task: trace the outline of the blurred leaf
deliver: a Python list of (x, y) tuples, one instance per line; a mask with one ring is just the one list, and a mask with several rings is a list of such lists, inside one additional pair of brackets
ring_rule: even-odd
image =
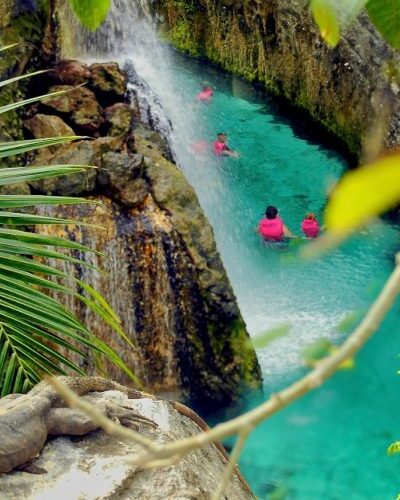
[(388, 447), (387, 452), (388, 455), (392, 455), (400, 453), (400, 441), (397, 441), (393, 443)]
[(369, 0), (367, 4), (367, 10), (370, 18), (375, 26), (388, 43), (397, 49), (400, 49), (400, 0)]
[(303, 358), (308, 366), (312, 366), (315, 362), (320, 360), (329, 355), (329, 352), (332, 346), (332, 342), (327, 339), (319, 339), (314, 342), (306, 347), (303, 351)]
[(106, 18), (111, 5), (111, 0), (69, 0), (73, 11), (83, 26), (91, 30), (95, 30), (103, 23)]
[[(326, 339), (318, 339), (318, 340), (306, 347), (303, 351), (303, 358), (307, 366), (314, 368), (318, 363), (328, 356), (335, 353), (339, 349), (330, 340)], [(354, 368), (355, 364), (353, 359), (350, 358), (343, 361), (338, 367), (338, 369), (346, 370)]]
[(338, 43), (340, 39), (340, 29), (339, 20), (335, 10), (332, 6), (330, 0), (311, 0), (311, 9), (313, 17), (320, 30), (321, 36), (331, 47), (335, 47)]
[(400, 201), (400, 153), (387, 156), (361, 168), (351, 171), (344, 176), (333, 192), (327, 206), (325, 217), (328, 230), (337, 233), (346, 233), (356, 229), (374, 217), (381, 214), (392, 207)]
[(343, 319), (336, 327), (337, 331), (341, 332), (342, 333), (348, 333), (351, 331), (359, 324), (365, 313), (363, 311), (357, 310), (359, 311), (353, 311), (346, 315)]
[(291, 328), (292, 324), (282, 324), (282, 325), (275, 327), (264, 332), (260, 334), (249, 340), (249, 344), (255, 348), (260, 349), (265, 347), (272, 342), (288, 334)]

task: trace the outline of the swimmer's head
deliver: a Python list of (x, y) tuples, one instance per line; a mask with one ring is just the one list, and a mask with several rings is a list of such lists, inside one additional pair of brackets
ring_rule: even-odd
[(305, 216), (305, 219), (308, 220), (313, 220), (315, 221), (316, 219), (316, 217), (315, 213), (311, 212), (307, 212)]
[(227, 141), (227, 135), (224, 133), (218, 133), (217, 136), (218, 141), (224, 143), (228, 142)]
[(276, 207), (274, 206), (268, 206), (266, 209), (265, 214), (268, 219), (274, 219), (278, 215), (278, 211)]
[(212, 88), (209, 86), (204, 86), (203, 88), (203, 92), (212, 92)]

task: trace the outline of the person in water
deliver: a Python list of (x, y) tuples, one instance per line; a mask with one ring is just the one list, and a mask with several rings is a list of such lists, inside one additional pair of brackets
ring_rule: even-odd
[(213, 90), (211, 87), (207, 86), (205, 86), (201, 92), (197, 94), (196, 99), (200, 102), (207, 104), (211, 102), (213, 95)]
[(264, 218), (259, 221), (258, 231), (264, 240), (269, 241), (282, 241), (286, 237), (293, 237), (292, 234), (279, 216), (277, 208), (274, 206), (268, 206), (266, 209)]
[(318, 222), (315, 213), (311, 212), (308, 212), (303, 220), (301, 224), (301, 227), (302, 231), (307, 238), (316, 238), (318, 235), (320, 230)]
[(228, 156), (236, 158), (239, 156), (239, 153), (230, 149), (227, 143), (227, 135), (224, 133), (218, 133), (216, 141), (214, 141), (213, 145), (213, 149), (214, 153), (218, 156)]

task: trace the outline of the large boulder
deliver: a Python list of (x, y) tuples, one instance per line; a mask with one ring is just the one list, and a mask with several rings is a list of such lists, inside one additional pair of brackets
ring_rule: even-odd
[[(146, 469), (130, 464), (129, 459), (143, 452), (143, 447), (133, 442), (105, 434), (90, 418), (78, 411), (66, 408), (52, 392), (43, 388), (35, 394), (36, 387), (27, 395), (0, 400), (1, 411), (0, 424), (2, 431), (2, 442), (0, 446), (0, 466), (7, 470), (8, 460), (17, 463), (35, 452), (41, 454), (30, 467), (36, 474), (17, 471), (2, 474), (0, 482), (0, 497), (6, 499), (19, 498), (28, 500), (42, 498), (65, 500), (134, 499), (148, 500), (185, 499), (210, 499), (216, 490), (226, 465), (226, 454), (213, 444), (191, 452), (169, 467)], [(198, 417), (190, 411), (179, 411), (179, 406), (135, 391), (136, 395), (134, 399), (129, 398), (124, 387), (112, 389), (103, 389), (99, 392), (79, 391), (85, 400), (110, 417), (118, 418), (124, 424), (135, 425), (141, 435), (160, 445), (199, 433)], [(239, 471), (235, 470), (225, 490), (226, 498), (242, 500), (255, 498)], [(59, 436), (45, 444), (48, 435)], [(12, 428), (18, 421), (18, 429)], [(96, 379), (96, 383), (101, 383), (102, 379)], [(69, 435), (75, 436), (72, 441)]]
[(104, 110), (106, 122), (106, 125), (109, 127), (108, 134), (112, 136), (126, 136), (130, 132), (133, 118), (134, 118), (135, 114), (134, 110), (127, 104), (123, 103), (117, 103), (109, 107)]
[(74, 86), (86, 83), (90, 80), (91, 74), (88, 65), (80, 61), (74, 60), (62, 60), (53, 68), (50, 74), (50, 78), (57, 80), (59, 84), (73, 85)]
[(147, 183), (143, 177), (145, 165), (144, 164), (143, 156), (139, 154), (129, 154), (125, 152), (116, 153), (110, 152), (103, 155), (101, 167), (98, 174), (98, 183), (107, 193), (111, 193), (115, 199), (128, 208), (132, 208), (142, 203), (149, 192)]
[(87, 88), (83, 87), (76, 88), (68, 85), (58, 85), (50, 87), (49, 93), (65, 91), (64, 94), (49, 97), (42, 99), (42, 104), (51, 111), (61, 115), (76, 128), (77, 131), (82, 131), (92, 133), (98, 130), (104, 121), (102, 109), (93, 92)]
[[(49, 195), (59, 195), (64, 196), (79, 195), (93, 191), (95, 187), (96, 179), (96, 172), (94, 168), (89, 168), (84, 172), (71, 175), (67, 175), (39, 180), (30, 182), (31, 187), (37, 192)], [(99, 163), (97, 145), (95, 141), (79, 141), (68, 145), (63, 146), (61, 150), (52, 155), (49, 151), (42, 152), (35, 158), (35, 164), (40, 165), (95, 165)]]
[(125, 76), (119, 68), (118, 63), (96, 63), (90, 66), (91, 76), (91, 87), (99, 98), (103, 105), (110, 104), (123, 100), (126, 90), (126, 83)]
[[(24, 127), (31, 133), (34, 138), (43, 138), (67, 136), (74, 136), (75, 134), (74, 130), (64, 122), (61, 118), (57, 116), (41, 114), (40, 113), (35, 115), (31, 118), (24, 121)], [(50, 146), (48, 151), (54, 152), (63, 147), (61, 145)]]

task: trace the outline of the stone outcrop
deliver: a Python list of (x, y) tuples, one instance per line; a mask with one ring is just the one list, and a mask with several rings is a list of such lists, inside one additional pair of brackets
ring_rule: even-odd
[[(124, 99), (126, 89), (119, 91), (120, 101), (103, 108), (105, 86), (100, 91), (100, 97), (93, 91), (95, 87), (90, 83), (92, 89), (85, 93), (96, 104), (97, 116), (104, 120), (100, 129), (86, 128), (92, 138), (41, 150), (30, 160), (37, 165), (68, 164), (96, 166), (79, 174), (29, 182), (33, 192), (60, 195), (85, 195), (100, 203), (81, 206), (49, 207), (39, 209), (41, 213), (86, 221), (103, 228), (88, 226), (52, 226), (41, 230), (52, 234), (68, 236), (89, 246), (103, 255), (90, 254), (84, 257), (87, 262), (107, 271), (105, 275), (92, 269), (63, 262), (50, 262), (73, 276), (93, 286), (108, 300), (121, 318), (124, 330), (137, 349), (132, 349), (110, 328), (89, 312), (83, 304), (73, 297), (62, 298), (85, 324), (116, 351), (150, 391), (173, 394), (204, 410), (223, 406), (236, 400), (241, 392), (259, 387), (260, 373), (254, 350), (248, 346), (248, 335), (215, 245), (212, 231), (199, 205), (194, 191), (177, 168), (167, 157), (165, 140), (137, 120), (135, 111)], [(25, 129), (37, 138), (49, 131), (75, 133), (83, 126), (76, 118), (82, 107), (82, 87), (71, 91), (69, 86), (56, 86), (67, 90), (66, 94), (49, 99), (31, 108), (25, 121)], [(73, 359), (89, 374), (99, 374), (95, 357), (88, 352), (88, 359)], [(83, 68), (69, 60), (65, 65), (61, 62), (57, 68), (74, 67), (79, 82), (84, 68), (88, 83), (94, 81), (91, 75), (94, 66)], [(120, 382), (129, 383), (129, 379), (110, 363), (104, 362), (107, 373)], [(51, 73), (41, 79), (42, 88), (52, 87), (57, 74)], [(114, 80), (125, 82), (123, 74), (117, 79), (114, 65), (106, 64), (104, 72), (112, 68)], [(103, 73), (97, 63), (94, 67), (96, 76)], [(79, 283), (71, 284), (80, 293)], [(69, 84), (74, 84), (69, 74)]]
[(204, 57), (248, 79), (261, 82), (274, 94), (285, 97), (293, 104), (305, 110), (311, 117), (346, 143), (351, 153), (360, 155), (363, 140), (370, 132), (379, 114), (379, 125), (385, 130), (383, 147), (389, 149), (397, 148), (400, 143), (400, 107), (399, 84), (393, 71), (390, 79), (385, 72), (399, 65), (399, 58), (378, 35), (365, 14), (360, 15), (351, 28), (347, 30), (337, 48), (331, 49), (323, 42), (303, 0), (240, 1), (236, 0), (213, 1), (209, 0), (167, 0), (159, 2), (159, 11), (163, 16), (167, 36), (177, 47), (194, 55)]
[[(143, 452), (143, 447), (115, 436), (106, 435), (92, 419), (78, 410), (68, 408), (52, 386), (42, 382), (26, 395), (12, 395), (0, 400), (0, 426), (2, 438), (0, 444), (0, 469), (2, 473), (0, 481), (0, 497), (6, 499), (22, 498), (26, 499), (51, 498), (75, 500), (111, 498), (116, 499), (211, 499), (222, 476), (227, 456), (221, 445), (209, 445), (203, 449), (193, 451), (169, 467), (145, 470), (129, 463), (129, 459)], [(199, 433), (204, 425), (200, 418), (189, 409), (172, 401), (168, 402), (101, 378), (71, 378), (61, 377), (62, 382), (70, 387), (97, 410), (127, 427), (132, 427), (144, 437), (160, 445)], [(237, 467), (225, 490), (226, 498), (249, 499), (255, 498)], [(26, 465), (21, 470), (7, 471), (19, 465)], [(24, 470), (34, 472), (28, 475)]]
[[(212, 231), (200, 208), (195, 194), (180, 171), (168, 159), (168, 146), (160, 136), (138, 122), (135, 100), (127, 101), (125, 76), (115, 63), (87, 65), (78, 61), (66, 60), (50, 66), (51, 71), (33, 80), (29, 87), (22, 87), (19, 97), (45, 94), (49, 91), (67, 91), (63, 94), (44, 99), (17, 116), (19, 126), (9, 134), (15, 137), (42, 137), (46, 135), (85, 134), (91, 138), (43, 150), (25, 158), (32, 165), (80, 164), (95, 166), (80, 174), (31, 182), (18, 187), (18, 192), (89, 196), (100, 204), (41, 209), (55, 215), (70, 217), (105, 226), (106, 230), (88, 226), (49, 227), (47, 231), (81, 241), (106, 255), (87, 254), (84, 259), (106, 270), (107, 275), (79, 266), (70, 266), (65, 270), (72, 276), (82, 278), (101, 292), (120, 315), (124, 328), (137, 350), (131, 348), (71, 295), (63, 299), (88, 327), (113, 347), (137, 374), (149, 390), (172, 393), (205, 410), (223, 406), (237, 400), (241, 392), (261, 387), (261, 376), (254, 349), (248, 346), (248, 335), (214, 243)], [(75, 360), (90, 374), (98, 373), (97, 360), (90, 356), (86, 359)], [(129, 383), (115, 367), (105, 366), (114, 379)], [(18, 20), (11, 17), (9, 21), (13, 28)], [(24, 67), (32, 66), (32, 58)], [(44, 62), (35, 61), (36, 68)], [(66, 266), (58, 261), (57, 266)]]

